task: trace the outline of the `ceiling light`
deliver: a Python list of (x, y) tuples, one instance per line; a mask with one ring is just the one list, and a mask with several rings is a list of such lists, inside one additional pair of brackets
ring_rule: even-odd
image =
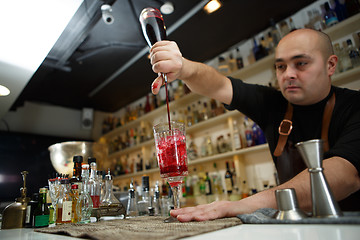
[(6, 96), (10, 94), (10, 90), (6, 87), (2, 85), (0, 85), (0, 96)]
[(222, 3), (218, 0), (211, 0), (211, 1), (207, 3), (204, 7), (204, 11), (209, 14), (210, 14), (218, 10), (222, 5)]
[(174, 5), (170, 2), (165, 2), (160, 8), (161, 13), (164, 14), (169, 14), (173, 13), (174, 9)]

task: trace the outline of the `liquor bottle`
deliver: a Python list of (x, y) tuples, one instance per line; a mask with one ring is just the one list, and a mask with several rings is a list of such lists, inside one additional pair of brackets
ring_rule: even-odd
[(328, 2), (325, 2), (324, 5), (325, 13), (323, 17), (324, 17), (324, 22), (325, 20), (326, 27), (330, 27), (338, 23), (339, 21), (334, 10), (330, 8), (330, 6)]
[(151, 108), (149, 99), (149, 95), (147, 95), (146, 98), (145, 108), (144, 109), (145, 113), (147, 113), (151, 111)]
[(72, 206), (72, 217), (71, 222), (74, 223), (78, 223), (79, 221), (79, 217), (78, 213), (81, 211), (79, 210), (80, 204), (78, 203), (79, 201), (79, 185), (77, 184), (72, 184), (71, 187)]
[(343, 69), (344, 72), (353, 68), (351, 59), (348, 51), (347, 50), (347, 43), (345, 41), (342, 43), (343, 47), (341, 48), (341, 52), (340, 56), (341, 62)]
[(41, 227), (45, 227), (49, 226), (49, 218), (50, 212), (49, 210), (46, 202), (47, 190), (46, 188), (40, 188), (39, 193), (39, 199), (38, 204), (34, 211), (34, 227), (37, 228)]
[(39, 193), (33, 193), (31, 199), (27, 205), (26, 210), (25, 222), (25, 226), (26, 228), (30, 228), (34, 226), (34, 211), (38, 204), (39, 198)]
[(219, 64), (218, 62), (218, 70), (221, 74), (226, 75), (230, 74), (230, 70), (229, 66), (226, 62), (224, 57), (219, 57), (218, 60)]
[(73, 169), (73, 175), (71, 179), (70, 178), (70, 183), (71, 185), (76, 184), (80, 185), (79, 187), (78, 185), (78, 189), (81, 189), (81, 183), (82, 183), (81, 176), (82, 167), (81, 165), (83, 161), (83, 157), (81, 156), (74, 156), (73, 159), (74, 166)]
[(152, 203), (152, 205), (154, 209), (154, 215), (157, 216), (161, 216), (161, 203), (160, 194), (159, 185), (159, 181), (156, 181), (153, 200)]
[(349, 55), (353, 68), (360, 66), (360, 56), (359, 52), (353, 45), (351, 39), (349, 39), (345, 42), (347, 42), (347, 51)]
[(236, 51), (236, 61), (237, 69), (240, 69), (244, 67), (243, 59), (241, 54), (240, 52), (240, 48), (237, 48)]
[(233, 190), (233, 185), (234, 185), (233, 181), (232, 174), (229, 167), (229, 162), (226, 162), (226, 167), (225, 180), (226, 192), (229, 194), (231, 194)]
[(276, 47), (280, 40), (280, 34), (276, 27), (276, 24), (274, 19), (272, 17), (270, 20), (270, 27), (271, 25), (270, 29), (273, 42), (274, 47)]
[(250, 121), (247, 116), (246, 118), (245, 116), (244, 121), (245, 131), (246, 145), (248, 147), (249, 147), (254, 145), (253, 136), (253, 134)]
[(81, 175), (82, 179), (82, 187), (79, 200), (78, 203), (80, 205), (77, 209), (79, 210), (78, 215), (80, 219), (80, 223), (89, 223), (90, 221), (90, 217), (92, 212), (93, 206), (92, 200), (89, 193), (89, 164), (82, 164), (82, 171)]
[(335, 43), (337, 44), (334, 44), (334, 48), (335, 54), (336, 55), (338, 56), (338, 60), (335, 73), (339, 73), (343, 72), (343, 68), (341, 56), (341, 48), (339, 43)]
[(205, 194), (207, 195), (211, 195), (212, 193), (212, 187), (211, 180), (209, 176), (209, 174), (210, 173), (206, 172), (205, 185)]
[(233, 121), (234, 137), (234, 150), (237, 150), (242, 148), (241, 137), (241, 133), (240, 131), (236, 120)]
[(209, 136), (211, 135), (207, 136), (206, 141), (206, 150), (207, 156), (211, 156), (215, 154), (214, 146), (212, 142), (211, 136)]
[(89, 183), (90, 191), (90, 195), (92, 199), (93, 204), (93, 208), (95, 209), (99, 208), (100, 202), (100, 198), (101, 190), (99, 181), (97, 179), (97, 173), (96, 175), (97, 169), (96, 158), (89, 157), (88, 162), (90, 165), (90, 174)]
[(105, 194), (102, 200), (101, 205), (111, 207), (120, 207), (120, 203), (118, 199), (114, 196), (113, 191), (113, 179), (109, 168), (108, 171), (107, 175), (105, 175)]
[(191, 175), (191, 183), (193, 192), (193, 196), (195, 196), (195, 197), (200, 195), (200, 181), (196, 168), (195, 169), (194, 167), (193, 172)]
[(148, 208), (152, 205), (150, 205), (149, 186), (149, 176), (142, 176), (142, 198), (139, 202), (138, 200), (138, 206), (139, 216), (144, 216), (149, 215), (149, 212)]
[(228, 64), (230, 73), (231, 73), (237, 70), (237, 65), (236, 60), (233, 56), (233, 54), (230, 54), (229, 57)]
[(70, 194), (70, 188), (69, 179), (65, 178), (64, 178), (62, 179), (61, 180), (60, 195), (59, 200), (57, 206), (57, 211), (56, 215), (57, 217), (56, 224), (60, 224), (71, 223), (72, 211), (72, 198)]
[(345, 3), (345, 0), (336, 0), (334, 1), (335, 3), (335, 9), (334, 9), (339, 21), (341, 21), (345, 20), (348, 16), (348, 14)]
[(137, 205), (135, 191), (133, 184), (133, 180), (132, 178), (130, 185), (130, 187), (128, 191), (129, 195), (128, 199), (126, 215), (126, 218), (133, 218), (139, 215), (137, 207)]
[(191, 106), (188, 106), (187, 108), (187, 112), (186, 117), (187, 115), (186, 122), (187, 126), (190, 127), (194, 124), (194, 121), (193, 116), (191, 110)]
[(219, 172), (217, 168), (217, 164), (215, 162), (213, 165), (214, 169), (214, 171), (212, 175), (213, 189), (213, 193), (217, 195), (218, 195), (222, 194), (223, 190), (222, 189), (221, 177)]

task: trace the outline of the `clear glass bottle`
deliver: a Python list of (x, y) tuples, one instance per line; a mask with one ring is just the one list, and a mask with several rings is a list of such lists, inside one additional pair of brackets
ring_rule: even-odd
[(149, 215), (149, 207), (151, 207), (150, 201), (149, 190), (149, 176), (142, 176), (142, 199), (138, 201), (138, 206), (139, 216), (144, 216)]
[(112, 188), (113, 186), (113, 179), (109, 168), (108, 171), (107, 175), (105, 175), (105, 195), (101, 203), (102, 206), (113, 207), (119, 207), (120, 205), (120, 203), (118, 199), (114, 196)]
[(349, 52), (347, 50), (347, 44), (344, 40), (344, 42), (342, 42), (343, 48), (341, 48), (341, 52), (339, 58), (340, 56), (341, 62), (341, 64), (344, 72), (353, 68), (351, 59), (350, 58)]
[(233, 130), (234, 143), (233, 147), (234, 145), (234, 150), (236, 150), (241, 149), (242, 145), (241, 140), (241, 131), (240, 133), (239, 127), (236, 120), (234, 120), (233, 123)]
[(78, 203), (79, 204), (78, 211), (78, 215), (80, 219), (80, 223), (88, 223), (91, 221), (90, 218), (92, 211), (93, 207), (93, 203), (89, 193), (89, 164), (83, 164), (82, 167), (82, 175), (81, 173), (82, 179), (82, 188), (80, 196)]
[(65, 178), (63, 178), (62, 180), (61, 178), (60, 197), (57, 206), (57, 212), (56, 216), (57, 216), (56, 224), (60, 224), (71, 223), (72, 209), (72, 198), (70, 192), (70, 188), (69, 179)]
[(100, 204), (100, 195), (101, 193), (100, 182), (98, 181), (96, 171), (97, 173), (97, 168), (96, 159), (94, 158), (90, 158), (89, 157), (88, 162), (90, 165), (90, 174), (89, 183), (90, 191), (90, 195), (92, 199), (93, 204), (93, 208), (95, 209), (99, 208)]
[(137, 207), (137, 203), (136, 199), (135, 190), (133, 184), (133, 180), (132, 178), (130, 185), (130, 187), (128, 191), (129, 195), (128, 200), (126, 214), (126, 218), (133, 218), (139, 216), (139, 213)]
[(72, 217), (71, 222), (74, 223), (78, 223), (79, 221), (79, 217), (78, 213), (80, 212), (78, 208), (81, 206), (78, 204), (79, 200), (79, 185), (77, 184), (72, 184), (71, 187), (72, 205)]
[(154, 209), (154, 215), (157, 216), (161, 216), (161, 203), (160, 194), (159, 185), (159, 181), (156, 181), (155, 187), (153, 200), (152, 202), (152, 206)]
[(346, 41), (347, 43), (347, 51), (349, 55), (353, 68), (360, 66), (360, 55), (358, 49), (355, 48), (350, 38)]

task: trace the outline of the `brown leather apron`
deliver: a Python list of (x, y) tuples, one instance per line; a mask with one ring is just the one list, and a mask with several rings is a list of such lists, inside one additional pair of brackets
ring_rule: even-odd
[[(302, 158), (296, 148), (294, 143), (290, 140), (288, 140), (288, 137), (291, 132), (292, 128), (292, 123), (293, 107), (289, 102), (287, 108), (284, 119), (280, 124), (279, 129), (279, 137), (277, 145), (273, 155), (277, 157), (276, 166), (277, 170), (280, 184), (281, 184), (289, 180), (302, 171), (307, 168)], [(328, 132), (330, 123), (333, 110), (335, 103), (335, 94), (334, 92), (327, 102), (324, 110), (322, 122), (321, 138), (323, 141), (324, 152), (329, 151)]]

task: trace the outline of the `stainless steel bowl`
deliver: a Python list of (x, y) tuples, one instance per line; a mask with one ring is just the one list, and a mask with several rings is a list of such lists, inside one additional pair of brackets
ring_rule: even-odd
[(52, 145), (48, 148), (50, 152), (50, 156), (51, 162), (53, 166), (58, 173), (68, 174), (72, 177), (73, 167), (73, 158), (75, 155), (79, 155), (83, 156), (85, 162), (87, 162), (88, 157), (95, 157), (97, 160), (98, 166), (102, 164), (102, 163), (106, 157), (107, 150), (106, 145), (94, 142), (76, 141), (72, 141), (66, 142), (59, 143)]

